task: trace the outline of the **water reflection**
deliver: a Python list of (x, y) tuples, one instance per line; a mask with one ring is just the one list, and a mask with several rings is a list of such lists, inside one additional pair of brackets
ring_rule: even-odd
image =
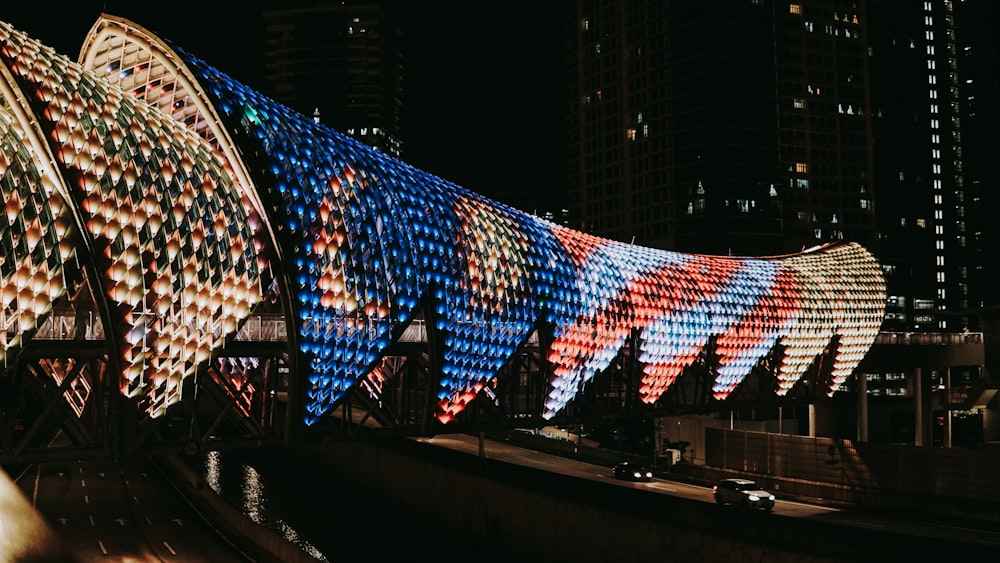
[(256, 523), (266, 527), (298, 546), (306, 553), (319, 561), (328, 562), (327, 557), (280, 517), (279, 511), (267, 494), (266, 480), (256, 469), (237, 457), (227, 456), (217, 450), (204, 454), (201, 471), (207, 484), (219, 495), (231, 505), (240, 508), (243, 513)]

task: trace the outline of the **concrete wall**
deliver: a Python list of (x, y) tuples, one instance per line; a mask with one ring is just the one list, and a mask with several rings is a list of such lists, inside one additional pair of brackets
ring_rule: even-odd
[(984, 521), (1000, 525), (1000, 489), (996, 478), (1000, 462), (1000, 447), (990, 447), (977, 450), (889, 444), (856, 443), (846, 440), (707, 428), (704, 439), (706, 456), (703, 464), (689, 464), (676, 467), (671, 471), (700, 482), (709, 482), (724, 476), (744, 476), (756, 479), (763, 485), (784, 494), (809, 498), (821, 498), (858, 506), (895, 511), (914, 511), (939, 517)]
[(377, 444), (361, 442), (330, 444), (296, 450), (294, 463), (323, 464), (332, 480), (365, 491), (371, 502), (386, 507), (386, 514), (401, 525), (422, 526), (427, 541), (440, 543), (440, 555), (448, 559), (558, 561), (677, 561), (780, 562), (889, 561), (951, 554), (961, 547), (907, 537), (895, 537), (883, 531), (854, 528), (839, 530), (827, 523), (772, 514), (721, 509), (709, 503), (624, 488), (608, 482), (568, 477), (411, 441)]

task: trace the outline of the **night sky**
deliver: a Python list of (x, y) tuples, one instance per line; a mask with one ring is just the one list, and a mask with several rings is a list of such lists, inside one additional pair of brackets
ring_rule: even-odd
[[(483, 4), (472, 2), (401, 2), (404, 28), (404, 83), (402, 123), (403, 161), (489, 197), (533, 213), (565, 207), (563, 67), (561, 63), (562, 17), (558, 1), (533, 2), (521, 0)], [(220, 13), (217, 8), (205, 9), (216, 4), (228, 7), (236, 3), (214, 3), (209, 0), (174, 0), (166, 3), (134, 0), (65, 0), (53, 2), (3, 2), (1, 19), (75, 60), (85, 36), (102, 11), (127, 18), (177, 44), (235, 78), (257, 89), (264, 89), (260, 73), (262, 42), (260, 14), (262, 5), (286, 6), (287, 2), (244, 2), (242, 10)]]

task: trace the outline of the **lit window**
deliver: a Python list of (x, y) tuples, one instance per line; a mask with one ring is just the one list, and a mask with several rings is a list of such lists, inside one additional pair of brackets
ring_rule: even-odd
[(806, 100), (797, 98), (793, 100), (793, 105), (795, 109), (804, 109), (805, 105), (805, 101)]
[(806, 163), (797, 162), (796, 164), (795, 162), (795, 171), (798, 173), (808, 173), (808, 164)]
[(793, 3), (789, 5), (789, 12), (792, 14), (797, 14), (801, 15), (802, 11), (802, 8), (801, 4)]

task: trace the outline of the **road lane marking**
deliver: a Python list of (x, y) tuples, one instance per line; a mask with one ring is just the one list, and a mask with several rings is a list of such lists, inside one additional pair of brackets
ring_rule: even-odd
[(177, 554), (173, 548), (165, 541), (164, 540), (163, 544), (170, 552), (171, 554), (176, 556)]
[(105, 546), (102, 541), (99, 540), (98, 543), (103, 555), (108, 555), (109, 552), (107, 550)]
[(815, 504), (804, 503), (791, 500), (779, 499), (782, 504), (787, 504), (796, 505), (809, 508), (814, 509), (832, 512), (841, 512), (842, 510), (838, 508)]
[(87, 503), (89, 506), (89, 495), (84, 495), (84, 500), (86, 505)]
[(89, 518), (90, 523), (92, 527), (96, 525), (95, 522), (93, 515), (90, 515)]
[(679, 490), (675, 488), (669, 487), (661, 483), (656, 482), (648, 484), (648, 487), (669, 492), (679, 492)]
[(32, 500), (32, 505), (37, 507), (38, 491), (39, 487), (40, 477), (41, 464), (36, 464), (36, 475), (34, 484), (34, 488)]

